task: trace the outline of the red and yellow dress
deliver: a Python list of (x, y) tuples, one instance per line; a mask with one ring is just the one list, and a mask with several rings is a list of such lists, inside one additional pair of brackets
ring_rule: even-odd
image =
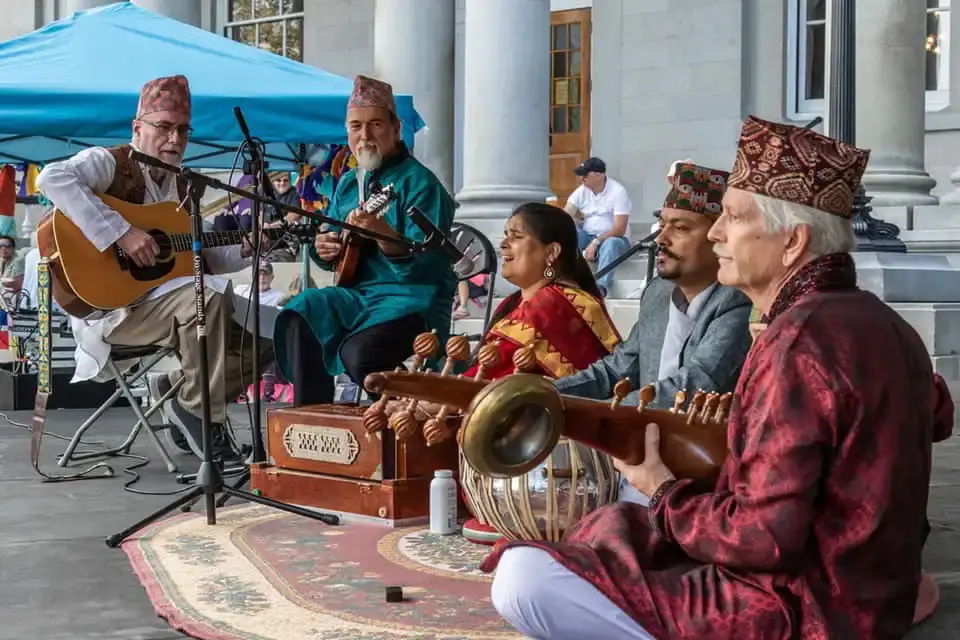
[[(555, 378), (571, 375), (611, 353), (620, 342), (621, 338), (601, 301), (583, 290), (560, 284), (551, 284), (538, 291), (531, 299), (521, 302), (516, 308), (493, 325), (485, 336), (485, 343), (496, 343), (500, 354), (499, 365), (483, 372), (483, 379), (495, 380), (514, 372), (513, 357), (517, 350), (532, 344), (538, 367), (533, 372)], [(501, 537), (493, 528), (471, 518), (463, 527), (463, 536), (474, 541), (491, 544)], [(478, 368), (476, 364), (465, 373), (466, 377), (475, 377)]]

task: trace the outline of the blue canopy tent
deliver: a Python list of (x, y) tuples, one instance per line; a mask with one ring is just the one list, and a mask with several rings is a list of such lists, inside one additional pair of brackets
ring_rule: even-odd
[[(243, 139), (233, 113), (233, 106), (240, 106), (253, 136), (265, 141), (271, 170), (293, 169), (309, 159), (312, 147), (345, 142), (345, 112), (353, 81), (277, 55), (121, 2), (76, 14), (50, 24), (37, 31), (0, 44), (0, 164), (27, 162), (40, 165), (70, 156), (86, 146), (128, 143), (141, 85), (153, 78), (181, 73), (189, 78), (193, 97), (193, 133), (184, 163), (195, 168), (226, 169), (233, 167), (236, 149)], [(409, 95), (397, 95), (396, 101), (406, 143), (412, 146), (413, 136), (424, 124)]]

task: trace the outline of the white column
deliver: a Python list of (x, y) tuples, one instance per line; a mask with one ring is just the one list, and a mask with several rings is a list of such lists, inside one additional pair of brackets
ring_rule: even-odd
[(111, 4), (112, 0), (61, 0), (61, 8), (60, 17), (70, 17), (74, 12), (84, 11), (104, 5)]
[(869, 195), (873, 196), (872, 206), (907, 206), (937, 204), (937, 198), (929, 193), (936, 183), (925, 170), (925, 55), (923, 44), (926, 28), (925, 3), (918, 0), (858, 0), (856, 16), (856, 146), (872, 150), (863, 182)]
[(502, 222), (519, 203), (543, 200), (549, 195), (550, 0), (466, 0), (463, 145), (463, 186), (457, 197), (461, 205), (456, 219), (478, 226), (490, 236), (502, 235)]
[(142, 8), (197, 27), (201, 27), (202, 13), (202, 2), (199, 0), (133, 0), (134, 4)]
[(376, 78), (392, 83), (395, 93), (413, 95), (414, 105), (426, 123), (427, 128), (416, 135), (414, 155), (429, 168), (452, 193), (453, 186), (455, 42), (456, 0), (377, 0), (375, 8), (374, 35), (374, 65)]

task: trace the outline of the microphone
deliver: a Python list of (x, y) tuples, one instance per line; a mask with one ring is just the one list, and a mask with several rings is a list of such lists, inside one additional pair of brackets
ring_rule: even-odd
[(131, 148), (129, 152), (129, 157), (141, 163), (155, 168), (162, 169), (175, 174), (183, 173), (183, 168), (178, 166), (169, 164), (152, 156), (143, 153), (135, 149)]
[(463, 252), (438, 228), (425, 215), (418, 207), (412, 206), (407, 211), (407, 216), (425, 235), (423, 245), (430, 248), (434, 248), (443, 251), (454, 264), (465, 258)]
[(233, 113), (250, 152), (253, 162), (260, 174), (261, 187), (265, 196), (274, 200), (278, 199), (277, 195), (269, 178), (266, 172), (267, 164), (264, 159), (260, 145), (253, 139), (240, 106), (233, 106)]

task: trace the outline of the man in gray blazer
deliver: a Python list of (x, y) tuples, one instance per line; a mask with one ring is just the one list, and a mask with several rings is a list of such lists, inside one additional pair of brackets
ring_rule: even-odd
[[(560, 393), (596, 399), (610, 399), (613, 395), (613, 387), (620, 379), (629, 378), (633, 390), (624, 400), (624, 404), (638, 404), (638, 390), (648, 384), (655, 384), (656, 399), (652, 406), (671, 408), (677, 391), (684, 390), (689, 398), (698, 390), (722, 393), (733, 391), (752, 341), (748, 327), (752, 306), (748, 298), (738, 290), (717, 284), (718, 261), (707, 238), (708, 231), (721, 212), (720, 206), (728, 173), (681, 162), (674, 175), (672, 187), (660, 212), (661, 231), (656, 240), (659, 248), (656, 266), (658, 275), (644, 290), (641, 298), (638, 319), (627, 338), (611, 354), (578, 373), (554, 382)], [(621, 499), (632, 499), (642, 495), (621, 485)]]

